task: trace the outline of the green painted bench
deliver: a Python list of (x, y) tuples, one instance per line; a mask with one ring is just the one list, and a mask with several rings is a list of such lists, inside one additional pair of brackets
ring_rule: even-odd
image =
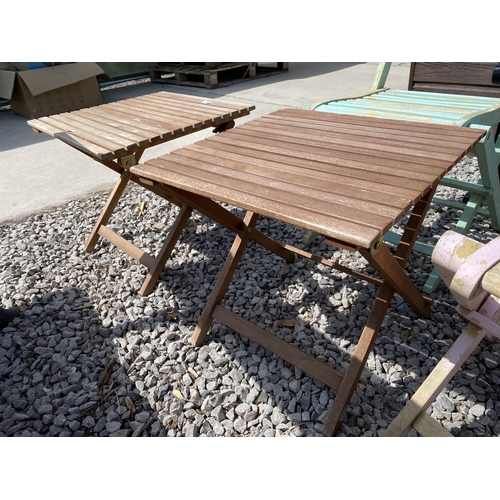
[[(392, 63), (380, 63), (370, 91), (365, 94), (305, 105), (304, 109), (335, 113), (452, 125), (487, 129), (488, 133), (473, 151), (478, 161), (480, 176), (477, 184), (446, 177), (441, 180), (441, 185), (469, 192), (468, 199), (463, 203), (437, 198), (432, 199), (434, 204), (464, 210), (454, 230), (462, 234), (467, 234), (476, 215), (489, 218), (494, 229), (500, 231), (500, 187), (499, 176), (500, 154), (499, 126), (500, 118), (500, 85), (491, 82), (496, 63), (411, 63), (410, 69), (409, 90), (393, 90), (384, 87)], [(435, 269), (427, 279), (423, 290), (428, 293), (433, 291), (441, 280)], [(434, 246), (418, 241), (413, 249), (431, 256)], [(398, 234), (390, 232), (385, 235), (386, 242), (399, 243)], [(304, 243), (310, 243), (317, 236), (309, 231), (304, 237)]]

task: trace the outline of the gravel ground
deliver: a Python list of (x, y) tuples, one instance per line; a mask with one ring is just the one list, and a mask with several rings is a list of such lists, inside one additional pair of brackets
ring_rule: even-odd
[[(204, 345), (196, 349), (188, 341), (235, 235), (195, 213), (152, 294), (144, 299), (136, 295), (146, 274), (144, 268), (102, 239), (91, 255), (81, 249), (108, 195), (102, 192), (89, 199), (74, 201), (58, 209), (0, 227), (0, 302), (6, 307), (19, 306), (21, 315), (0, 333), (0, 436), (322, 436), (322, 424), (336, 392), (224, 326), (215, 322)], [(227, 305), (291, 343), (335, 366), (346, 367), (368, 314), (376, 287), (299, 258), (291, 265), (252, 243), (242, 260), (224, 301)], [(380, 436), (466, 325), (455, 311), (455, 300), (442, 284), (431, 296), (435, 302), (430, 320), (419, 317), (396, 295), (337, 436)], [(500, 432), (500, 344), (483, 342), (428, 411), (456, 436), (498, 436)], [(112, 221), (124, 236), (151, 253), (156, 253), (178, 209), (137, 186), (126, 191)], [(453, 226), (457, 212), (432, 206), (421, 235), (430, 240)], [(303, 230), (262, 218), (257, 227), (271, 236), (300, 247)], [(325, 245), (320, 239), (313, 244), (314, 252), (362, 270), (366, 265), (357, 257)], [(431, 268), (429, 258), (414, 252), (407, 269), (417, 286), (421, 289)], [(497, 237), (487, 221), (477, 218), (470, 233), (481, 242)], [(452, 173), (463, 180), (476, 176), (475, 160), (465, 159)], [(441, 195), (451, 197), (465, 194), (440, 188)]]

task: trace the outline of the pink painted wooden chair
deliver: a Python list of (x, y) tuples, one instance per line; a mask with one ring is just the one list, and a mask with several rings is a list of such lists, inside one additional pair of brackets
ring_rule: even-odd
[(432, 261), (438, 273), (452, 293), (458, 304), (457, 311), (470, 322), (448, 351), (385, 432), (384, 436), (391, 437), (407, 435), (413, 427), (423, 436), (452, 436), (440, 424), (425, 412), (483, 339), (493, 340), (500, 337), (500, 236), (484, 245), (454, 231), (448, 231), (441, 237), (432, 254)]

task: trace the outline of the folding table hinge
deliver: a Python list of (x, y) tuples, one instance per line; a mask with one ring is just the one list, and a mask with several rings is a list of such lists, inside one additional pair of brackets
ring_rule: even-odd
[(214, 128), (212, 131), (214, 133), (220, 133), (230, 129), (234, 128), (235, 124), (234, 120), (230, 120), (230, 121), (225, 122), (215, 127)]
[(120, 158), (119, 157), (118, 162), (123, 168), (128, 169), (137, 164), (136, 158), (134, 154), (132, 154)]

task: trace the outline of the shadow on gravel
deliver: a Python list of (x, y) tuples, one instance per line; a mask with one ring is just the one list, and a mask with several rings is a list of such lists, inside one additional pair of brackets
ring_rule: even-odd
[[(120, 363), (115, 345), (116, 339), (112, 329), (104, 327), (100, 318), (86, 292), (78, 287), (66, 287), (61, 290), (48, 293), (33, 293), (31, 303), (22, 308), (19, 316), (0, 333), (0, 433), (7, 436), (119, 436), (140, 435), (145, 428), (160, 431), (155, 413), (151, 408), (147, 400), (142, 397), (127, 373), (126, 363)], [(134, 362), (141, 353), (131, 348)]]
[[(252, 242), (236, 273), (224, 304), (279, 337), (342, 371), (347, 367), (371, 308), (377, 287), (297, 257), (295, 264), (288, 264)], [(395, 296), (340, 429), (340, 435), (357, 436), (375, 436), (380, 434), (398, 414), (452, 344), (466, 323), (455, 311), (455, 300), (444, 286), (432, 295), (435, 301), (432, 316), (427, 319), (416, 314), (399, 296)], [(318, 432), (335, 396), (335, 392), (263, 349), (223, 326), (214, 323), (207, 341), (220, 342), (223, 353), (245, 369), (248, 391), (258, 387), (256, 400), (247, 392), (252, 404), (267, 394), (272, 405), (281, 411), (293, 425)], [(500, 393), (497, 387), (499, 380), (500, 342), (483, 342), (431, 407), (430, 412), (455, 436), (490, 436), (499, 434)], [(432, 267), (429, 259), (415, 253), (410, 260), (408, 271), (419, 288), (423, 286)], [(341, 263), (346, 253), (334, 250), (318, 242), (314, 251), (323, 256), (328, 253)], [(291, 238), (294, 245), (301, 241), (301, 231), (275, 223)], [(274, 238), (272, 223), (263, 218), (258, 227)], [(373, 270), (354, 260), (350, 262), (359, 270), (374, 274)], [(290, 429), (290, 423), (280, 422), (278, 415), (273, 424)], [(193, 318), (193, 325), (199, 317), (197, 312)]]
[[(277, 357), (215, 322), (204, 345), (197, 349), (190, 344), (191, 333), (219, 273), (234, 235), (199, 216), (193, 219), (198, 229), (188, 230), (178, 244), (153, 293), (144, 299), (136, 296), (146, 270), (102, 240), (91, 255), (82, 251), (85, 232), (79, 227), (75, 235), (65, 223), (67, 215), (64, 210), (0, 228), (6, 252), (0, 259), (0, 298), (22, 308), (22, 314), (0, 333), (0, 435), (85, 436), (321, 436), (321, 425), (336, 393)], [(370, 310), (376, 287), (299, 258), (291, 265), (261, 247), (251, 243), (240, 264), (226, 296), (225, 305), (334, 367), (346, 368)], [(435, 291), (436, 304), (430, 320), (417, 317), (396, 295), (342, 423), (339, 436), (377, 436), (382, 433), (450, 345), (464, 324), (454, 310), (454, 300), (444, 290)], [(494, 384), (500, 380), (498, 342), (475, 354), (433, 409), (435, 415), (461, 435), (498, 435), (499, 396)], [(262, 218), (258, 227), (269, 235), (296, 245), (303, 236), (297, 229)], [(418, 284), (430, 264), (416, 256), (408, 267)], [(314, 246), (315, 253), (346, 261), (348, 256), (317, 241)], [(157, 212), (145, 212), (150, 228), (158, 221)], [(89, 217), (82, 201), (82, 221)], [(162, 244), (155, 231), (151, 243)]]

